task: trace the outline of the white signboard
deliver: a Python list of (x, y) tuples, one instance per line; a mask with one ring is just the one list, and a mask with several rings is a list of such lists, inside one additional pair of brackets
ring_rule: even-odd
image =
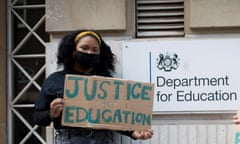
[(226, 111), (237, 110), (240, 103), (240, 39), (222, 39), (204, 40), (182, 39), (180, 40), (168, 40), (136, 42), (126, 42), (123, 46), (123, 78), (154, 83), (155, 87), (154, 102), (153, 111), (167, 112), (168, 111), (190, 111), (188, 112), (197, 111)]

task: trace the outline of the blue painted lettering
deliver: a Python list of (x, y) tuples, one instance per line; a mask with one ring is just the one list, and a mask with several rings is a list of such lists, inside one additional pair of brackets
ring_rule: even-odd
[(120, 85), (124, 85), (124, 82), (115, 80), (114, 83), (115, 87), (116, 85), (115, 90), (115, 97), (114, 95), (115, 100), (118, 99), (119, 99), (120, 89)]
[(79, 85), (78, 81), (81, 80), (82, 80), (86, 81), (87, 79), (86, 78), (74, 77), (69, 76), (68, 79), (69, 80), (74, 80), (74, 91), (71, 93), (69, 89), (67, 89), (66, 88), (65, 93), (68, 98), (74, 98), (78, 95), (79, 91)]

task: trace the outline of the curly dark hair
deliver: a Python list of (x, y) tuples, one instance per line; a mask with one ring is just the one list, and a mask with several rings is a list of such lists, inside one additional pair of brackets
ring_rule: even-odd
[[(79, 30), (62, 38), (62, 39), (58, 48), (57, 62), (58, 66), (59, 66), (63, 65), (65, 70), (69, 70), (72, 71), (73, 69), (73, 65), (74, 61), (73, 56), (73, 52), (75, 51), (76, 43), (74, 42), (74, 38), (80, 33), (86, 31), (90, 31), (88, 30)], [(96, 75), (105, 76), (112, 76), (115, 71), (115, 66), (114, 68), (115, 60), (115, 56), (112, 52), (110, 46), (105, 43), (102, 38), (101, 35), (94, 31), (92, 32), (94, 32), (99, 36), (101, 41), (100, 52), (100, 62), (94, 66), (93, 71)]]

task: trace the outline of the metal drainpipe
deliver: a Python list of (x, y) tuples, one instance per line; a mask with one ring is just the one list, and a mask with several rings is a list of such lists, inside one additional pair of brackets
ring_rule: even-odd
[(8, 144), (13, 144), (13, 139), (12, 132), (13, 134), (12, 128), (13, 120), (12, 113), (11, 108), (12, 110), (12, 103), (11, 105), (12, 95), (13, 93), (11, 88), (12, 88), (12, 69), (11, 57), (12, 41), (12, 23), (11, 6), (11, 1), (9, 0), (7, 0), (7, 119), (7, 131), (8, 135), (7, 138)]

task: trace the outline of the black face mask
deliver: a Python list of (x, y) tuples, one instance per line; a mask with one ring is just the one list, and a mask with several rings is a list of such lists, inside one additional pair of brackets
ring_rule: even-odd
[(99, 54), (90, 54), (82, 52), (77, 51), (74, 56), (74, 59), (81, 67), (85, 69), (89, 69), (95, 66), (99, 61)]

